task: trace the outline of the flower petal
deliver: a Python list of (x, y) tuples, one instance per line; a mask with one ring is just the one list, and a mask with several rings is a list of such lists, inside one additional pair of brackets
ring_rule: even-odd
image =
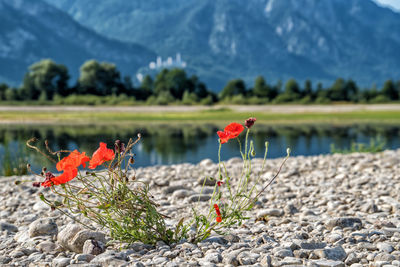
[(102, 164), (106, 161), (109, 161), (114, 159), (115, 155), (113, 150), (107, 148), (107, 144), (102, 142), (101, 141), (100, 146), (93, 154), (92, 158), (89, 163), (89, 167), (90, 169), (94, 169), (98, 166)]
[(244, 126), (238, 123), (232, 123), (225, 127), (225, 132), (229, 132), (230, 134), (229, 139), (235, 138), (244, 130)]

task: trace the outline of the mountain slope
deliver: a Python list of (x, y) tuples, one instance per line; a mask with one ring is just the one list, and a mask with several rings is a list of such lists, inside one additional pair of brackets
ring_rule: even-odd
[(124, 74), (133, 75), (142, 64), (156, 57), (153, 52), (139, 45), (125, 43), (104, 37), (80, 25), (67, 14), (52, 6), (40, 0), (18, 0), (12, 1), (0, 0), (0, 82), (5, 80), (17, 85), (21, 80), (29, 65), (43, 58), (50, 58), (67, 66), (75, 79), (81, 65), (87, 59), (94, 59), (115, 63)]
[(354, 79), (364, 85), (379, 83), (389, 78), (396, 78), (400, 70), (400, 32), (396, 30), (400, 28), (400, 14), (379, 6), (368, 0), (253, 0), (249, 1), (229, 0), (137, 0), (133, 1), (117, 0), (108, 1), (86, 0), (45, 0), (61, 9), (66, 11), (78, 21), (104, 35), (121, 40), (136, 42), (148, 46), (163, 56), (173, 55), (177, 52), (181, 52), (189, 67), (199, 74), (201, 78), (217, 86), (221, 86), (228, 78), (243, 77), (250, 81), (259, 74), (263, 74), (270, 80), (293, 77), (300, 79), (311, 78), (328, 82), (339, 76)]

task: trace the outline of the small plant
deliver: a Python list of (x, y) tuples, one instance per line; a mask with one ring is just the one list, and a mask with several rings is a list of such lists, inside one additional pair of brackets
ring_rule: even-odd
[[(242, 224), (243, 220), (248, 219), (245, 213), (251, 210), (258, 198), (273, 182), (280, 172), (290, 153), (288, 148), (287, 154), (274, 177), (263, 185), (260, 177), (264, 172), (269, 143), (265, 142), (265, 152), (261, 170), (254, 172), (252, 166), (252, 160), (255, 156), (254, 143), (249, 138), (250, 128), (255, 124), (256, 118), (250, 118), (245, 121), (245, 126), (237, 123), (231, 123), (224, 130), (217, 133), (219, 137), (219, 147), (218, 154), (219, 160), (217, 177), (205, 177), (202, 192), (207, 178), (216, 181), (207, 211), (192, 208), (193, 218), (181, 218), (176, 226), (167, 226), (165, 222), (166, 216), (157, 211), (157, 206), (150, 192), (149, 185), (136, 179), (134, 172), (129, 172), (134, 161), (131, 149), (140, 139), (140, 133), (134, 142), (131, 138), (126, 146), (120, 140), (115, 141), (114, 149), (109, 149), (105, 143), (100, 143), (99, 147), (90, 158), (85, 152), (61, 150), (53, 152), (45, 141), (46, 153), (33, 144), (38, 140), (34, 138), (27, 142), (27, 146), (35, 150), (54, 162), (58, 171), (63, 173), (57, 176), (43, 167), (41, 174), (37, 174), (43, 182), (34, 182), (32, 186), (49, 188), (55, 194), (51, 196), (40, 195), (41, 200), (50, 206), (89, 228), (94, 228), (80, 219), (81, 215), (105, 229), (112, 239), (127, 243), (138, 241), (151, 244), (161, 241), (168, 243), (177, 242), (185, 238), (193, 242), (202, 241), (212, 233), (225, 234), (230, 227)], [(223, 144), (232, 139), (237, 140), (243, 161), (243, 166), (239, 177), (233, 177), (229, 172), (225, 163), (221, 161), (221, 151)], [(244, 146), (242, 146), (239, 136), (246, 127), (247, 129)], [(104, 170), (93, 171), (100, 165)]]
[[(209, 205), (208, 211), (204, 214), (197, 210), (193, 209), (192, 227), (194, 232), (189, 238), (194, 242), (198, 242), (205, 239), (213, 232), (220, 234), (225, 234), (229, 228), (235, 225), (241, 225), (244, 220), (249, 218), (245, 216), (245, 211), (250, 211), (260, 195), (270, 186), (279, 174), (283, 166), (290, 154), (290, 149), (287, 149), (287, 154), (274, 177), (268, 182), (261, 187), (261, 176), (265, 169), (265, 165), (268, 149), (268, 142), (265, 143), (265, 151), (261, 170), (256, 174), (252, 172), (252, 159), (256, 156), (253, 141), (249, 141), (250, 128), (254, 125), (256, 118), (250, 118), (245, 121), (246, 133), (244, 146), (243, 148), (241, 142), (238, 137), (244, 129), (243, 125), (236, 123), (229, 124), (224, 130), (218, 132), (219, 140), (219, 145), (218, 156), (219, 160), (217, 177), (208, 177), (204, 178), (203, 189), (207, 178), (215, 181), (214, 190)], [(243, 160), (243, 167), (238, 179), (234, 180), (227, 168), (224, 162), (221, 161), (221, 149), (223, 144), (232, 139), (236, 139), (238, 143), (241, 156)]]
[[(106, 229), (113, 239), (128, 243), (139, 241), (152, 244), (160, 240), (169, 243), (176, 239), (173, 231), (167, 229), (164, 220), (166, 216), (157, 212), (157, 205), (152, 199), (148, 185), (135, 179), (135, 175), (130, 177), (128, 172), (134, 162), (133, 156), (130, 152), (132, 148), (140, 139), (140, 134), (136, 141), (130, 140), (126, 145), (117, 139), (114, 150), (108, 149), (106, 143), (100, 143), (100, 147), (94, 152), (91, 158), (77, 150), (71, 151), (51, 151), (46, 142), (47, 153), (43, 152), (33, 145), (34, 139), (29, 140), (27, 144), (30, 148), (34, 149), (56, 163), (56, 169), (63, 173), (58, 176), (44, 169), (39, 176), (45, 181), (35, 182), (34, 186), (49, 187), (54, 194), (61, 197), (61, 201), (57, 199), (51, 199), (43, 195), (39, 197), (53, 209), (57, 209), (74, 220), (92, 229), (92, 227), (83, 223), (79, 218), (73, 215), (82, 215)], [(106, 167), (103, 171), (93, 172), (99, 166)], [(78, 169), (81, 165), (84, 169), (88, 163), (89, 170)], [(61, 154), (69, 153), (69, 155), (61, 159)]]
[(347, 154), (359, 152), (360, 153), (376, 153), (381, 152), (385, 149), (386, 145), (386, 143), (382, 138), (378, 136), (377, 138), (371, 138), (369, 144), (360, 143), (352, 142), (350, 148), (346, 149), (342, 149), (338, 148), (333, 144), (332, 143), (330, 149), (332, 154), (336, 153), (341, 154)]

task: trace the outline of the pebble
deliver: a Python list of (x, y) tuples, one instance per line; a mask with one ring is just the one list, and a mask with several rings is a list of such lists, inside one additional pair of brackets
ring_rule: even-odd
[(53, 218), (41, 218), (36, 220), (29, 225), (29, 235), (31, 238), (33, 237), (46, 235), (55, 236), (58, 234), (58, 227)]

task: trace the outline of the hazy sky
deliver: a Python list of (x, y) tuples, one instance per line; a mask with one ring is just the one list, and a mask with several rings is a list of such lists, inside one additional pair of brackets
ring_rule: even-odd
[(375, 0), (376, 2), (386, 5), (390, 6), (399, 11), (400, 11), (400, 0)]

